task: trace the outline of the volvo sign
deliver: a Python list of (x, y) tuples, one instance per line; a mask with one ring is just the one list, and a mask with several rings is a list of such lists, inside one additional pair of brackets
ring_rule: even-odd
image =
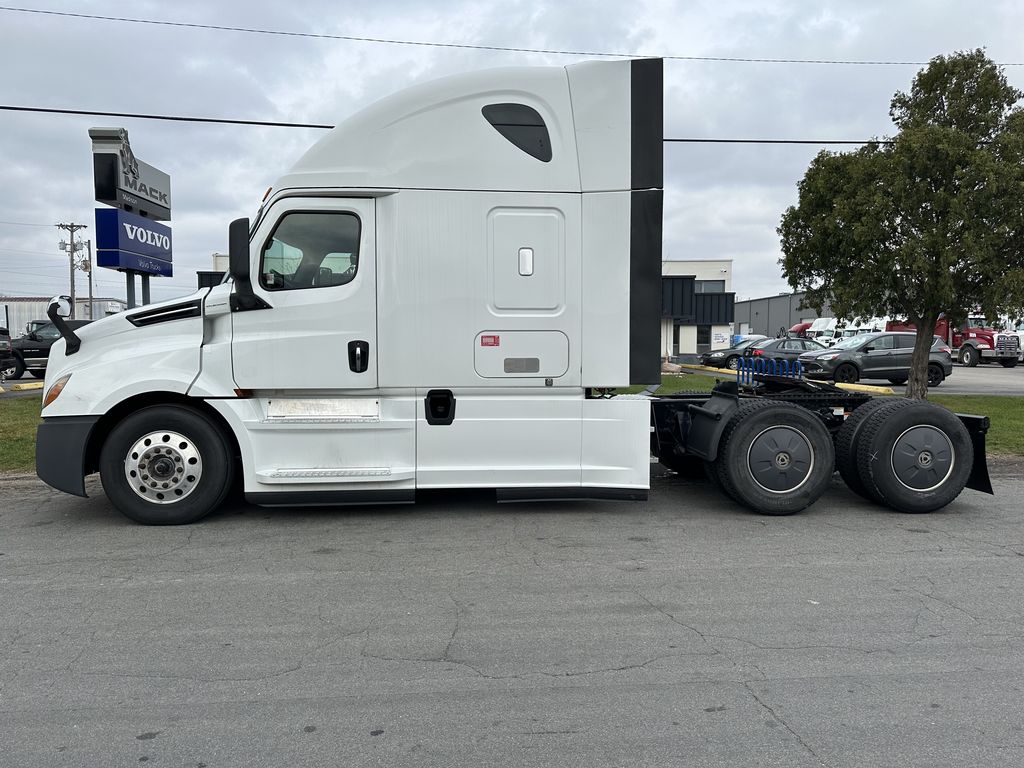
[(89, 135), (92, 140), (95, 196), (96, 200), (151, 219), (165, 221), (171, 219), (171, 196), (169, 175), (137, 159), (129, 143), (127, 130), (122, 128), (90, 128)]
[(150, 275), (173, 276), (171, 229), (154, 221), (115, 208), (98, 208), (95, 213), (96, 219), (97, 266)]

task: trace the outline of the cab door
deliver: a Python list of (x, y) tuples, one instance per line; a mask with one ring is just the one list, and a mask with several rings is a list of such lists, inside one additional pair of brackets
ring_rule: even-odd
[(273, 204), (249, 241), (253, 291), (268, 307), (233, 313), (232, 360), (234, 378), (238, 388), (260, 390), (338, 390), (377, 388), (375, 221), (375, 200), (362, 198), (284, 198)]

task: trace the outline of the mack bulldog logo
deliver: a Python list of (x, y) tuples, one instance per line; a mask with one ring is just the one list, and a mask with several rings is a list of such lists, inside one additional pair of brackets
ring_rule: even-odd
[(120, 129), (119, 136), (121, 143), (119, 150), (122, 171), (126, 179), (129, 175), (135, 179), (139, 179), (139, 170), (138, 161), (135, 157), (129, 142), (128, 133), (126, 129)]

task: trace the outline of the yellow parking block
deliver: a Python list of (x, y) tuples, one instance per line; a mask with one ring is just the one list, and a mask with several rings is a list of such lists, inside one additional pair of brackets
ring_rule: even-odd
[(16, 384), (9, 387), (13, 391), (22, 391), (42, 389), (45, 384), (42, 382), (31, 382), (33, 383)]
[(836, 383), (835, 386), (851, 391), (880, 395), (894, 395), (895, 393), (891, 387), (856, 384)]
[(725, 368), (717, 368), (705, 366), (689, 364), (680, 364), (681, 368), (702, 371), (711, 372), (726, 375), (732, 375), (734, 376), (739, 372)]

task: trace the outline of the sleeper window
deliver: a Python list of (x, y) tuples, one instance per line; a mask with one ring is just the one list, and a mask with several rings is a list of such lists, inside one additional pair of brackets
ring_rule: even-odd
[(260, 283), (263, 288), (274, 291), (324, 287), (344, 285), (354, 279), (357, 272), (360, 231), (360, 222), (355, 214), (344, 212), (296, 212), (286, 214), (277, 225), (261, 254)]

